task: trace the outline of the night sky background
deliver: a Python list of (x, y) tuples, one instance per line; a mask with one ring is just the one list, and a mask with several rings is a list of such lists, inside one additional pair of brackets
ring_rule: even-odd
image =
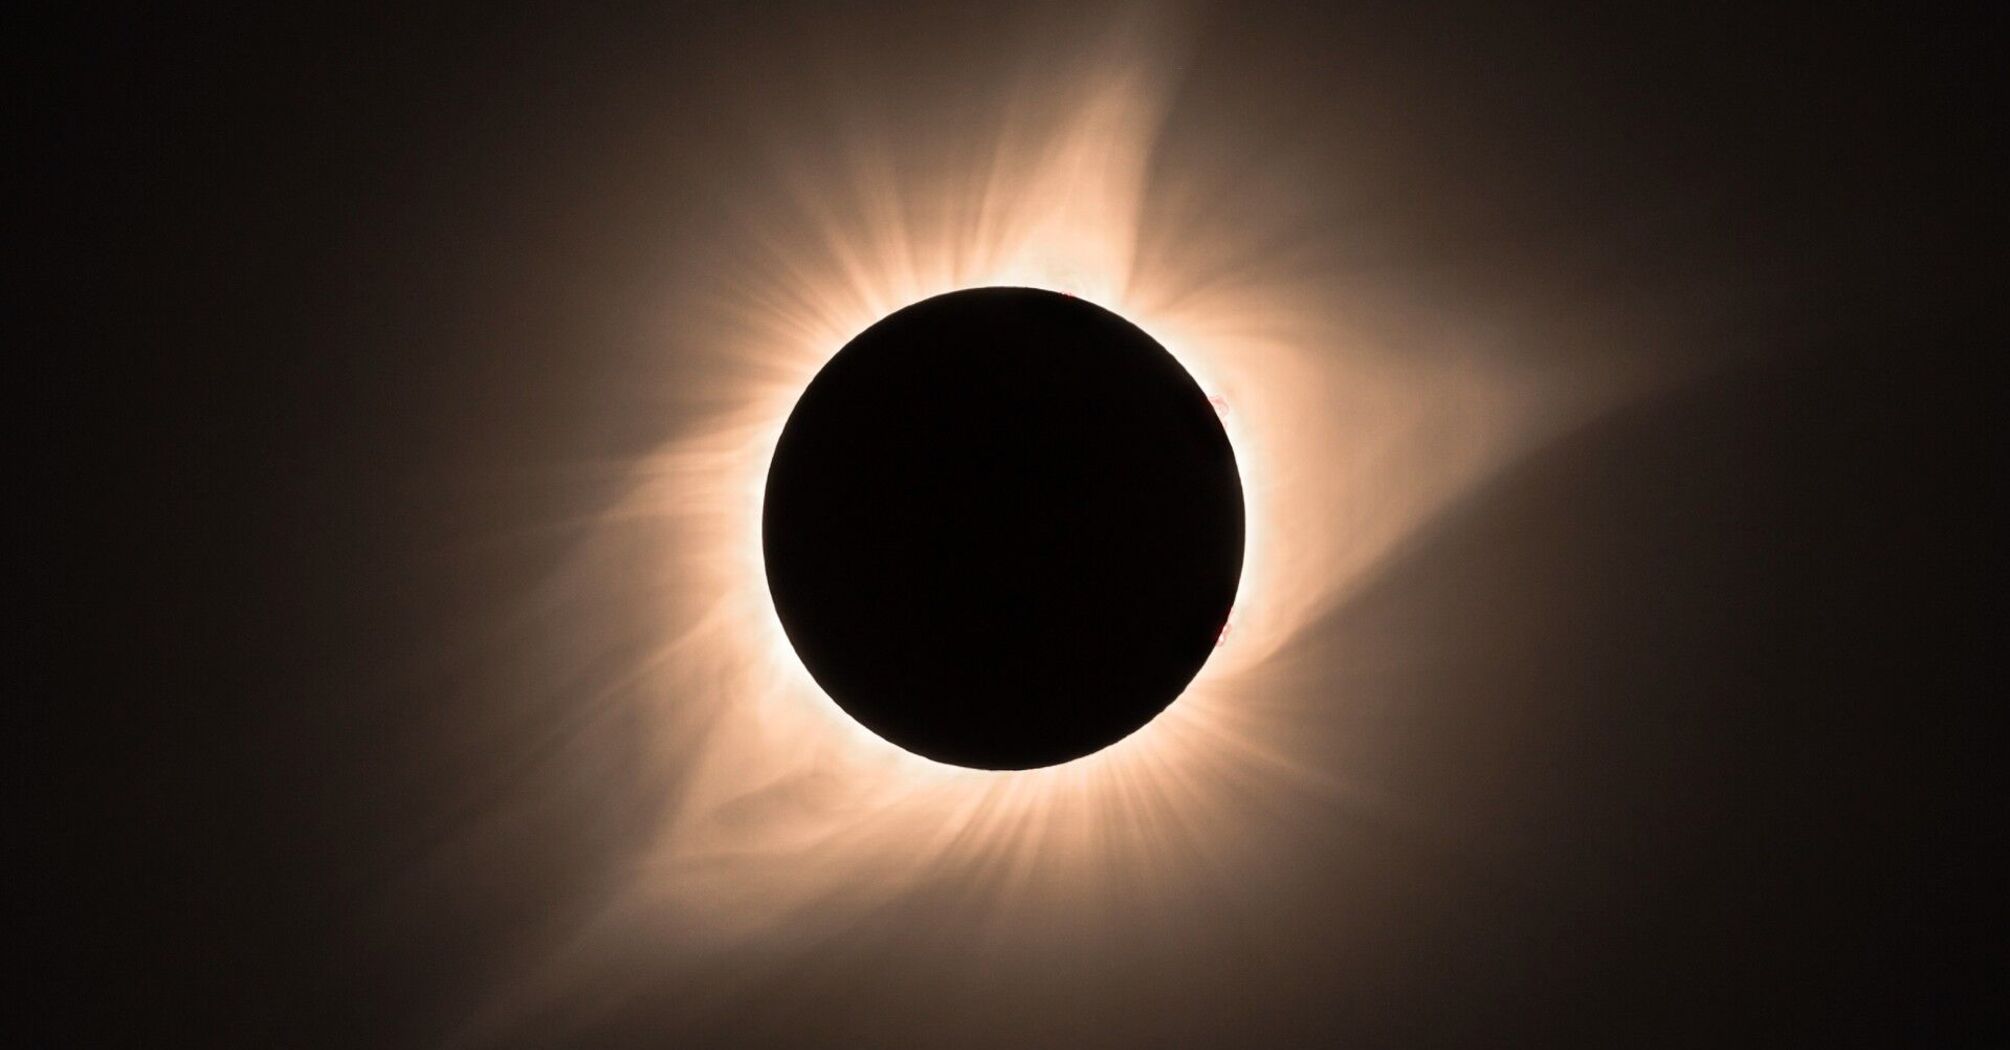
[(568, 10), (72, 8), (14, 43), (32, 65), (15, 270), (33, 325), (17, 334), (21, 619), (30, 666), (15, 688), (18, 992), (19, 1046), (1406, 1046), (2003, 1045), (2003, 959), (1980, 859), (2002, 844), (1997, 793), (1983, 790), (1976, 660), (2002, 629), (1984, 607), (1987, 470), (2001, 315), (2000, 184), (1982, 167), (2001, 120), (1982, 100), (2002, 58), (1995, 18), (1826, 4), (1759, 18), (1743, 8), (1219, 4), (1194, 10), (1156, 166), (1176, 170), (1222, 152), (1331, 204), (1305, 238), (1362, 237), (1364, 264), (1495, 320), (1501, 359), (1565, 371), (1618, 347), (1681, 375), (1521, 454), (1423, 527), (1361, 592), (1304, 627), (1281, 656), (1303, 714), (1298, 746), (1430, 821), (1430, 830), (1276, 802), (1249, 817), (1290, 828), (1291, 848), (1264, 878), (1083, 952), (980, 961), (966, 952), (982, 887), (937, 886), (782, 951), (634, 952), (619, 988), (583, 989), (553, 1017), (472, 1032), (466, 1022), (652, 827), (660, 783), (620, 775), (620, 728), (492, 702), (521, 692), (504, 621), (620, 486), (600, 465), (644, 455), (684, 423), (633, 381), (665, 347), (627, 322), (743, 236), (720, 195), (769, 173), (773, 143), (820, 124), (837, 83), (899, 125), (911, 104), (952, 120), (969, 84), (1065, 47), (1085, 5), (674, 3)]

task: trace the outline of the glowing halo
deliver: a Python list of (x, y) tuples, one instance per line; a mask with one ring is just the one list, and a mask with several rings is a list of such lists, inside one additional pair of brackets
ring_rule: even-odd
[[(1399, 539), (1418, 517), (1510, 447), (1511, 409), (1495, 383), (1456, 361), (1414, 363), (1361, 351), (1343, 380), (1354, 387), (1344, 417), (1369, 440), (1347, 442), (1344, 426), (1306, 426), (1332, 391), (1331, 370), (1335, 337), (1251, 331), (1251, 322), (1331, 319), (1327, 311), (1292, 302), (1300, 287), (1187, 290), (1133, 266), (1144, 165), (1159, 98), (1150, 80), (1135, 74), (1097, 82), (1026, 157), (1004, 157), (983, 199), (935, 201), (893, 185), (829, 183), (858, 193), (852, 202), (804, 191), (803, 210), (817, 228), (767, 236), (776, 270), (742, 291), (744, 360), (752, 364), (736, 410), (653, 457), (635, 496), (638, 513), (668, 515), (662, 542), (679, 580), (671, 621), (691, 621), (690, 594), (713, 596), (703, 629), (680, 638), (668, 663), (730, 659), (729, 696), (688, 780), (689, 795), (663, 833), (655, 890), (669, 895), (723, 891), (739, 902), (698, 909), (713, 919), (769, 928), (809, 902), (828, 903), (817, 882), (895, 886), (1002, 848), (1078, 874), (1106, 867), (1112, 851), (1218, 838), (1204, 800), (1211, 777), (1261, 775), (1321, 783), (1328, 775), (1287, 758), (1246, 697), (1267, 660), (1309, 616)], [(1223, 644), (1173, 709), (1118, 745), (1066, 765), (1006, 775), (939, 765), (892, 746), (856, 724), (814, 686), (791, 650), (766, 595), (758, 526), (765, 471), (793, 401), (834, 350), (893, 309), (952, 290), (1003, 285), (1045, 288), (1084, 298), (1130, 319), (1168, 349), (1224, 409), (1223, 421), (1244, 476), (1248, 519), (1242, 588)], [(1333, 497), (1334, 482), (1297, 473), (1345, 464), (1350, 443), (1360, 471), (1413, 475), (1367, 501), (1366, 476), (1339, 476), (1355, 497), (1342, 556), (1303, 541), (1315, 527), (1305, 511)], [(1406, 429), (1451, 426), (1432, 463), (1386, 461)], [(901, 203), (920, 200), (926, 212), (976, 218), (929, 232), (905, 214)], [(1407, 383), (1431, 387), (1444, 405), (1426, 419), (1396, 391)], [(742, 896), (766, 861), (778, 867), (766, 893)], [(670, 507), (691, 501), (694, 486), (705, 491), (703, 519)], [(793, 795), (811, 811), (768, 804)], [(687, 732), (673, 715), (667, 733)]]
[[(1218, 206), (1209, 189), (1247, 174), (1232, 167), (1154, 175), (1153, 150), (1171, 91), (1163, 42), (1129, 35), (1007, 91), (997, 125), (964, 125), (963, 138), (918, 140), (846, 122), (776, 161), (777, 183), (734, 188), (735, 251), (708, 257), (712, 272), (678, 290), (663, 323), (660, 388), (690, 425), (635, 466), (631, 483), (552, 586), (551, 604), (619, 606), (598, 614), (648, 626), (653, 650), (611, 682), (587, 654), (575, 658), (596, 699), (632, 714), (663, 801), (647, 843), (597, 911), (567, 930), (506, 999), (520, 1012), (593, 980), (639, 928), (690, 951), (789, 950), (908, 895), (962, 886), (987, 918), (969, 933), (990, 950), (1036, 947), (1059, 928), (1079, 947), (1114, 925), (1165, 923), (1224, 883), (1258, 874), (1289, 845), (1291, 823), (1339, 810), (1386, 810), (1294, 731), (1307, 703), (1346, 704), (1346, 696), (1306, 696), (1294, 641), (1361, 587), (1436, 513), (1542, 438), (1610, 401), (1617, 384), (1505, 372), (1486, 340), (1448, 315), (1421, 331), (1400, 308), (1414, 291), (1352, 275), (1344, 252), (1305, 234), (1310, 197), (1281, 191)], [(1064, 765), (1002, 773), (943, 765), (900, 749), (860, 726), (817, 688), (790, 647), (767, 594), (759, 527), (766, 470), (795, 399), (831, 354), (888, 312), (937, 294), (983, 286), (1027, 286), (1078, 295), (1132, 321), (1165, 347), (1217, 402), (1243, 481), (1247, 530), (1240, 590), (1220, 647), (1174, 706), (1120, 743)]]

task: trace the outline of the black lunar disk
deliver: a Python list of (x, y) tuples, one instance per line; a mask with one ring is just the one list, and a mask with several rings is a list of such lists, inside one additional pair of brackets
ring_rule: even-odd
[(1233, 602), (1241, 570), (1244, 530), (1241, 483), (1231, 448), (1213, 406), (1185, 370), (1145, 332), (1107, 310), (1065, 295), (1024, 288), (982, 288), (940, 295), (896, 311), (849, 342), (809, 384), (784, 427), (767, 480), (762, 536), (769, 586), (785, 632), (812, 676), (845, 711), (882, 737), (910, 751), (947, 763), (985, 769), (1023, 769), (1065, 762), (1113, 744), (1150, 721), (1184, 689), (1212, 652)]

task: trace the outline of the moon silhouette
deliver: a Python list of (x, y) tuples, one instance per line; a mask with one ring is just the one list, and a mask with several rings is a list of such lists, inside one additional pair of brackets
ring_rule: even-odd
[(841, 708), (879, 736), (918, 755), (960, 766), (1007, 771), (1059, 764), (1108, 747), (1148, 723), (1178, 697), (1209, 657), (1227, 621), (1242, 567), (1245, 522), (1241, 482), (1231, 445), (1210, 400), (1173, 356), (1141, 329), (1106, 309), (1060, 293), (1026, 288), (979, 288), (939, 295), (896, 311), (854, 338), (810, 382), (787, 420), (767, 476), (761, 536), (769, 589), (785, 632), (812, 677)]

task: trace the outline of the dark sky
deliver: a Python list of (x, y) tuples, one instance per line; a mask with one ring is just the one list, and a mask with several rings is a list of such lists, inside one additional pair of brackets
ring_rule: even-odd
[(1987, 18), (1833, 4), (1769, 18), (1735, 6), (1657, 10), (1221, 4), (1189, 14), (1152, 173), (1277, 173), (1189, 190), (1228, 216), (1244, 194), (1300, 194), (1321, 217), (1275, 257), (1351, 238), (1354, 267), (1489, 319), (1495, 364), (1559, 374), (1620, 357), (1680, 375), (1516, 456), (1417, 530), (1369, 584), (1301, 628), (1280, 655), (1299, 755), (1435, 821), (1429, 831), (1269, 797), (1246, 816), (1287, 844), (1264, 876), (1078, 946), (1064, 930), (980, 952), (981, 925), (1039, 927), (1040, 915), (995, 914), (982, 884), (924, 884), (781, 950), (644, 938), (520, 1027), (470, 1029), (522, 960), (579, 916), (649, 834), (679, 772), (631, 773), (618, 725), (582, 729), (536, 661), (510, 652), (510, 617), (621, 491), (615, 465), (649, 453), (729, 390), (642, 391), (633, 377), (666, 349), (634, 326), (663, 288), (688, 288), (750, 234), (721, 202), (775, 177), (777, 145), (830, 143), (833, 97), (915, 136), (980, 119), (988, 82), (1077, 60), (1093, 7), (758, 3), (537, 12), (80, 9), (16, 46), (34, 65), (17, 268), (37, 325), (17, 343), (30, 491), (22, 561), (31, 670), (16, 700), (24, 990), (11, 1019), (35, 1046), (577, 1046), (2000, 1045), (2000, 951), (1964, 897), (1997, 830), (1980, 797), (1968, 666), (2001, 629), (1980, 606), (1985, 384), (1974, 362), (1999, 354), (2001, 269), (1985, 234), (2001, 193), (1981, 162), (1999, 117), (1982, 103), (2001, 29)]

